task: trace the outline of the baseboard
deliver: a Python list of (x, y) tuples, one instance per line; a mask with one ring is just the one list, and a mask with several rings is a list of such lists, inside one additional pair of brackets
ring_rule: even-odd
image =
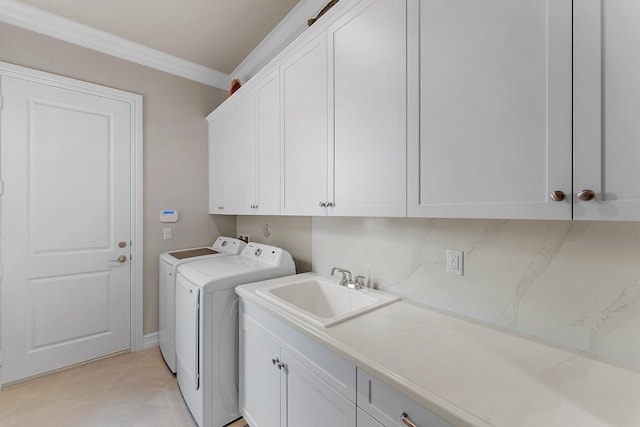
[(144, 350), (159, 346), (159, 332), (153, 332), (155, 333), (148, 334), (143, 336), (143, 347), (142, 349)]

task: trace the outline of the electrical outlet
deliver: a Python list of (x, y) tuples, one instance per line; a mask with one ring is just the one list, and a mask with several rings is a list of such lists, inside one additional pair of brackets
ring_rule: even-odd
[(247, 243), (248, 243), (250, 239), (250, 235), (249, 234), (245, 234), (239, 233), (238, 235), (238, 239), (245, 241)]
[(446, 251), (446, 272), (449, 274), (459, 275), (463, 275), (463, 269), (464, 253), (462, 250), (448, 249)]
[(171, 240), (173, 239), (172, 232), (172, 228), (164, 228), (163, 231), (163, 236), (164, 240)]

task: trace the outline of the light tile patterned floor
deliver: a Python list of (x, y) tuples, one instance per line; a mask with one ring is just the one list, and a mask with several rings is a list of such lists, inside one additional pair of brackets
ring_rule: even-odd
[(175, 377), (167, 370), (158, 348), (135, 353), (127, 353), (87, 364), (0, 390), (0, 426), (5, 427), (189, 427), (196, 426), (180, 394)]

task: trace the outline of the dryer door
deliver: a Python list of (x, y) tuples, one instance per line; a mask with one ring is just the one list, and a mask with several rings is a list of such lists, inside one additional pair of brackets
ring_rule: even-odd
[(198, 390), (200, 386), (199, 382), (200, 374), (199, 370), (200, 364), (199, 334), (200, 324), (200, 289), (189, 282), (179, 274), (176, 279), (176, 346), (177, 374), (180, 387), (183, 391), (187, 388)]

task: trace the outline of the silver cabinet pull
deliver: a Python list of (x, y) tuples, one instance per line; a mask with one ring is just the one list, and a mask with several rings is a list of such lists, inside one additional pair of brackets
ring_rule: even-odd
[(592, 190), (588, 189), (584, 189), (577, 194), (578, 199), (582, 201), (588, 201), (592, 200), (595, 196), (595, 194)]
[(566, 196), (564, 192), (559, 190), (556, 190), (551, 193), (550, 197), (552, 200), (557, 202), (562, 201), (564, 200)]
[(280, 361), (278, 358), (273, 358), (272, 360), (272, 364), (274, 365), (280, 370), (284, 368), (286, 368), (286, 364), (281, 362)]
[(401, 415), (401, 419), (403, 422), (405, 424), (410, 427), (417, 427), (409, 418), (407, 413), (405, 412), (404, 411)]
[(127, 258), (125, 255), (121, 255), (116, 259), (110, 259), (109, 262), (115, 262), (122, 263), (126, 262)]

